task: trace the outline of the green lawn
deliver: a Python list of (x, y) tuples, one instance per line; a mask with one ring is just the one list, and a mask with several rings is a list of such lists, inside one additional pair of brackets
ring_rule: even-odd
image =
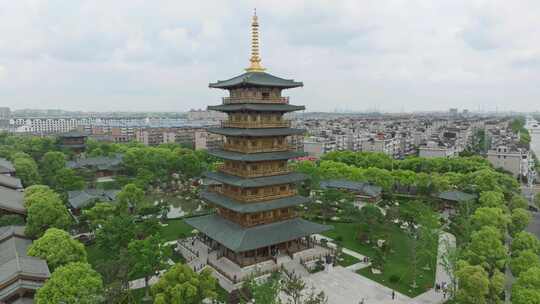
[[(372, 274), (370, 268), (361, 269), (358, 273), (402, 293), (412, 297), (422, 293), (433, 286), (435, 275), (435, 269), (427, 270), (422, 269), (427, 261), (419, 261), (416, 274), (418, 288), (414, 289), (410, 287), (413, 281), (413, 267), (411, 262), (412, 248), (412, 242), (406, 233), (393, 224), (388, 225), (381, 225), (375, 233), (377, 235), (387, 235), (392, 249), (386, 259), (385, 265), (382, 274)], [(359, 228), (359, 223), (333, 223), (334, 229), (322, 234), (334, 239), (342, 239), (338, 243), (347, 248), (369, 257), (373, 257), (375, 250), (368, 244), (363, 243), (356, 239)], [(437, 248), (431, 248), (432, 252), (431, 265), (435, 265), (436, 253)], [(399, 276), (399, 282), (395, 283), (390, 282), (390, 276)]]
[(350, 255), (344, 254), (341, 255), (342, 260), (338, 260), (338, 264), (341, 266), (346, 267), (360, 262), (360, 260)]
[(166, 220), (167, 226), (162, 226), (161, 234), (165, 241), (170, 241), (191, 236), (194, 228), (185, 223), (184, 219), (175, 219), (171, 220)]

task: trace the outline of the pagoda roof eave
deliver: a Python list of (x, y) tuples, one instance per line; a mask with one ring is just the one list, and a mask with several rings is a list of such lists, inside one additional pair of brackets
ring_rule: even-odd
[(269, 186), (299, 182), (307, 179), (307, 175), (300, 173), (292, 173), (280, 175), (269, 176), (253, 178), (242, 178), (237, 176), (221, 173), (223, 172), (206, 172), (205, 175), (209, 178), (225, 184), (243, 188), (248, 188)]
[(209, 150), (208, 153), (213, 156), (224, 159), (230, 160), (250, 162), (264, 161), (281, 160), (287, 160), (293, 158), (304, 156), (307, 154), (302, 151), (290, 151), (274, 152), (252, 153), (244, 153), (236, 152), (221, 150)]
[(307, 131), (305, 129), (289, 128), (209, 128), (208, 132), (221, 135), (230, 136), (240, 136), (255, 137), (276, 136), (302, 135)]
[(230, 210), (240, 213), (248, 213), (261, 212), (296, 206), (302, 204), (306, 204), (310, 203), (309, 198), (298, 195), (284, 198), (260, 202), (254, 203), (243, 203), (230, 198), (218, 193), (213, 192), (206, 190), (202, 190), (199, 196), (211, 203)]
[(332, 227), (315, 223), (299, 218), (292, 219), (273, 223), (246, 228), (214, 214), (212, 215), (188, 218), (186, 222), (201, 232), (234, 252), (241, 252), (273, 245), (326, 231), (332, 229)]
[(292, 105), (288, 104), (275, 104), (253, 103), (245, 103), (241, 104), (225, 104), (213, 106), (208, 106), (207, 109), (216, 111), (225, 112), (253, 111), (260, 112), (281, 112), (283, 113), (288, 112), (292, 112), (296, 111), (305, 110), (305, 106)]
[(240, 75), (231, 78), (227, 80), (219, 81), (209, 84), (209, 88), (230, 89), (241, 87), (257, 86), (262, 87), (270, 87), (286, 89), (291, 88), (302, 87), (303, 83), (288, 79), (281, 78), (265, 72), (247, 72)]

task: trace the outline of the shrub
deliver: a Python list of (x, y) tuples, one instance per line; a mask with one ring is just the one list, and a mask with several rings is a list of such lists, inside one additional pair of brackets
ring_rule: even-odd
[(394, 283), (394, 284), (399, 282), (400, 281), (400, 277), (398, 275), (394, 274), (392, 274), (389, 278), (390, 283)]

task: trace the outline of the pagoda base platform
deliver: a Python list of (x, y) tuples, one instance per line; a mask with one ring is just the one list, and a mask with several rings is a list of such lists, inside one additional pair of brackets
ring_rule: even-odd
[(259, 257), (256, 262), (248, 266), (241, 266), (236, 262), (221, 254), (223, 248), (219, 246), (211, 246), (212, 242), (202, 237), (192, 237), (192, 238), (180, 240), (176, 249), (186, 258), (186, 263), (198, 271), (210, 266), (214, 271), (214, 275), (219, 281), (221, 286), (229, 292), (240, 287), (243, 281), (251, 277), (261, 277), (284, 268), (288, 271), (304, 276), (309, 274), (303, 263), (317, 259), (321, 259), (328, 255), (332, 255), (334, 252), (315, 243), (311, 248), (302, 247), (297, 248), (306, 248), (295, 252), (291, 255), (281, 253), (274, 258), (267, 258)]

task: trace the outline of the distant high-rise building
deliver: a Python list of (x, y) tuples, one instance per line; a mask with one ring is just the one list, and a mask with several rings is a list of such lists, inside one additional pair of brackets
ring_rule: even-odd
[(9, 127), (9, 123), (11, 116), (11, 112), (10, 108), (6, 107), (0, 107), (0, 129), (5, 129)]
[(456, 108), (450, 108), (449, 111), (449, 115), (452, 117), (456, 117), (458, 114), (458, 109)]

